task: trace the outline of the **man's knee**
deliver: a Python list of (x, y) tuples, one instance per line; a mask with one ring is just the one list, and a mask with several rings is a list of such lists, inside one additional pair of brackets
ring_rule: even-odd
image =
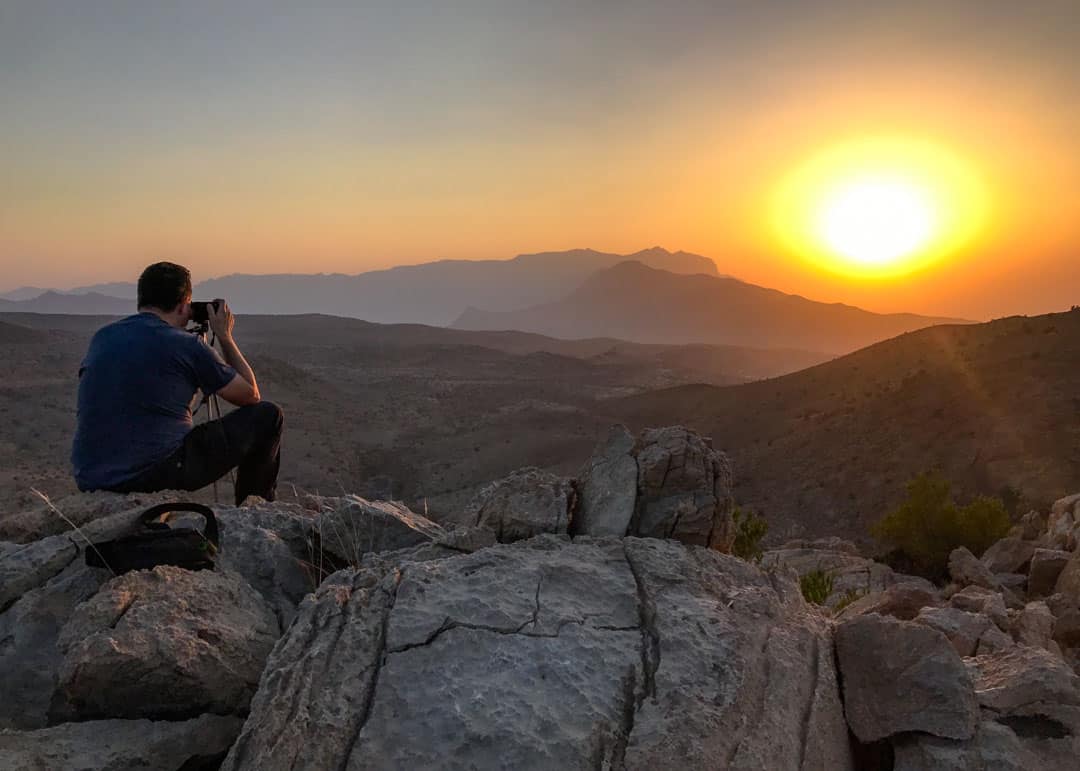
[(273, 402), (263, 400), (251, 406), (256, 416), (256, 421), (266, 432), (276, 435), (282, 433), (284, 418), (284, 413), (280, 406)]

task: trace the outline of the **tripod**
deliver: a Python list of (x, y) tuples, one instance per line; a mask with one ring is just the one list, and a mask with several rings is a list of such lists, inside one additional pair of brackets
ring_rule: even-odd
[[(204, 395), (202, 401), (195, 411), (196, 414), (203, 404), (207, 405), (207, 412), (206, 423), (221, 419), (220, 403), (216, 394)], [(205, 344), (212, 348), (216, 340), (209, 326), (209, 322), (203, 322), (188, 330), (194, 334)], [(220, 504), (218, 489), (218, 480), (214, 479), (213, 486), (215, 503)], [(235, 492), (236, 484), (235, 469), (230, 469), (229, 474)], [(227, 442), (226, 434), (223, 429), (221, 433), (222, 442)]]

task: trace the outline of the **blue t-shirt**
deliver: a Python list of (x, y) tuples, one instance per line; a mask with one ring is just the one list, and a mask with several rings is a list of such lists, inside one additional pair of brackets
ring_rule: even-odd
[(140, 313), (109, 324), (94, 334), (80, 369), (77, 408), (77, 425), (71, 456), (76, 483), (81, 490), (106, 489), (132, 479), (176, 451), (192, 427), (192, 404), (196, 389), (209, 396), (231, 381), (237, 372), (224, 363), (213, 350), (193, 334), (172, 326), (153, 313)]

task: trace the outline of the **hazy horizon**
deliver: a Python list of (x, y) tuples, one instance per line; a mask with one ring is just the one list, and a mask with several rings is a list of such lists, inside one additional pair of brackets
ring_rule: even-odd
[[(1019, 6), (998, 0), (879, 6), (843, 0), (819, 3), (810, 15), (783, 3), (701, 2), (659, 7), (646, 3), (492, 3), (333, 6), (262, 3), (15, 3), (0, 8), (0, 200), (0, 279), (4, 292), (25, 285), (60, 288), (134, 279), (147, 262), (171, 258), (189, 265), (197, 280), (237, 273), (354, 273), (442, 259), (509, 259), (518, 254), (585, 248), (628, 254), (656, 244), (713, 258), (721, 274), (825, 302), (841, 302), (878, 312), (909, 312), (979, 319), (1066, 309), (1080, 296), (1080, 159), (1073, 150), (1080, 131), (1080, 67), (1072, 50), (1080, 6), (1061, 0)], [(905, 275), (868, 279), (823, 267), (776, 234), (772, 209), (787, 180), (823, 153), (879, 137), (936, 148), (963, 168), (965, 194), (980, 198), (969, 232), (923, 249), (936, 258)]]

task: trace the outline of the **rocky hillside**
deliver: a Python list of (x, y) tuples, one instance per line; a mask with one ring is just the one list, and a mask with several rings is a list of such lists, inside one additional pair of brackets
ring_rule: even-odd
[(629, 260), (592, 275), (584, 283), (553, 302), (499, 313), (491, 309), (470, 308), (453, 323), (455, 328), (478, 330), (524, 330), (562, 338), (606, 336), (649, 343), (681, 344), (700, 343), (775, 348), (800, 348), (842, 354), (909, 331), (959, 320), (906, 314), (877, 314), (851, 306), (818, 302), (726, 277), (707, 275), (681, 275)]
[[(468, 523), (445, 528), (396, 504), (347, 496), (216, 508), (222, 535), (215, 569), (194, 572), (167, 566), (117, 575), (84, 564), (82, 538), (63, 530), (59, 510), (94, 542), (134, 531), (138, 511), (168, 495), (87, 494), (31, 508), (4, 524), (0, 546), (0, 768), (223, 769), (457, 768), (664, 769), (704, 768), (807, 769), (1071, 768), (1080, 749), (1080, 680), (1075, 672), (1080, 641), (1080, 496), (1060, 500), (1046, 516), (1034, 512), (980, 559), (958, 549), (950, 566), (954, 583), (942, 590), (868, 562), (843, 542), (789, 544), (754, 565), (726, 553), (734, 538), (729, 460), (694, 433), (670, 427), (632, 437), (615, 428), (574, 480), (527, 468), (484, 488), (468, 508)], [(846, 585), (845, 596), (810, 605), (800, 590), (800, 576), (831, 559)]]
[(857, 540), (866, 538), (869, 526), (900, 502), (906, 482), (920, 472), (938, 468), (961, 495), (998, 494), (1007, 486), (1015, 489), (1029, 506), (1045, 508), (1063, 491), (1080, 487), (1080, 310), (1034, 317), (1015, 317), (977, 325), (942, 326), (910, 333), (792, 375), (733, 387), (685, 386), (610, 401), (610, 417), (638, 427), (677, 422), (701, 430), (734, 458), (738, 502), (762, 510), (774, 533), (787, 538), (838, 535)]

